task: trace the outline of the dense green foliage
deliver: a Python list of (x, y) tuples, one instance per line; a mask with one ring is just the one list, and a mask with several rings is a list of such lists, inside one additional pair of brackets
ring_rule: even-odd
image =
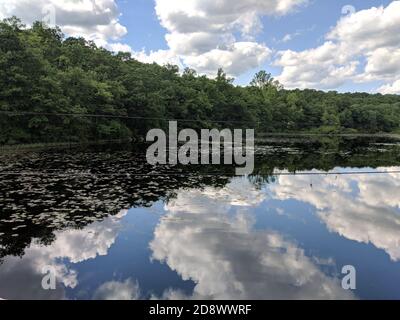
[[(248, 87), (235, 86), (221, 69), (215, 79), (200, 76), (193, 70), (187, 69), (180, 73), (178, 67), (170, 65), (142, 64), (126, 53), (115, 54), (81, 38), (65, 38), (59, 29), (51, 29), (38, 22), (30, 28), (24, 27), (17, 18), (0, 21), (0, 144), (99, 140), (143, 137), (149, 128), (164, 127), (168, 124), (164, 119), (184, 119), (179, 126), (192, 128), (227, 127), (240, 127), (255, 128), (258, 133), (265, 132), (314, 131), (328, 133), (355, 131), (360, 132), (390, 132), (398, 130), (400, 125), (400, 97), (395, 95), (372, 95), (364, 93), (344, 94), (311, 90), (285, 90), (265, 72), (258, 73)], [(110, 117), (93, 117), (88, 115), (106, 115)]]

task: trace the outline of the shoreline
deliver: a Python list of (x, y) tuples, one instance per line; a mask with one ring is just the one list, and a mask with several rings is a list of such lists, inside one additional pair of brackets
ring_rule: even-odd
[[(42, 143), (25, 144), (5, 145), (0, 145), (0, 152), (7, 151), (24, 151), (45, 149), (60, 148), (78, 147), (90, 145), (104, 145), (112, 143), (133, 143), (141, 142), (138, 140), (136, 141), (132, 140), (127, 139), (123, 140), (106, 140), (96, 141), (82, 142), (78, 142)], [(379, 133), (375, 134), (367, 133), (332, 133), (334, 134), (320, 133), (295, 132), (277, 133), (272, 132), (270, 133), (264, 133), (256, 135), (255, 139), (261, 139), (271, 137), (291, 137), (295, 138), (302, 137), (345, 137), (352, 138), (350, 137), (358, 138), (356, 137), (375, 138), (388, 138), (398, 140), (400, 140), (400, 134), (396, 133)]]

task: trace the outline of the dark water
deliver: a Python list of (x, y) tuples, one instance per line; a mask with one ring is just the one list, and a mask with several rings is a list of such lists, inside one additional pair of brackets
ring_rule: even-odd
[[(251, 177), (234, 177), (234, 168), (221, 166), (155, 167), (146, 164), (142, 146), (121, 145), (24, 152), (2, 152), (0, 159), (0, 298), (7, 299), (254, 299), (400, 299), (400, 144), (394, 140), (379, 138), (332, 138), (282, 139), (274, 138), (256, 143), (256, 170)], [(342, 266), (353, 265), (357, 272), (357, 289), (352, 292), (342, 289)], [(42, 281), (48, 267), (55, 272), (57, 281), (55, 290), (43, 290)]]

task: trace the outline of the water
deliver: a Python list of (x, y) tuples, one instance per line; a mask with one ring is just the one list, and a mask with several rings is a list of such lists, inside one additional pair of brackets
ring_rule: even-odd
[[(272, 138), (256, 143), (256, 173), (250, 177), (235, 177), (233, 167), (216, 166), (174, 167), (170, 166), (156, 167), (145, 164), (142, 146), (121, 145), (19, 152), (1, 152), (0, 161), (0, 298), (9, 299), (305, 299), (400, 299), (400, 143), (386, 138)], [(357, 272), (357, 289), (349, 292), (342, 288), (342, 266), (353, 265)], [(42, 280), (49, 270), (56, 273), (56, 290), (42, 290)]]

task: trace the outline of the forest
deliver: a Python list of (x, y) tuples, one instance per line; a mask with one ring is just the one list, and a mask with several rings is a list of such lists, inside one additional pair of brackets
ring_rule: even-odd
[(238, 86), (221, 68), (213, 79), (204, 76), (189, 68), (182, 70), (173, 65), (144, 64), (132, 58), (130, 53), (114, 53), (98, 47), (93, 42), (80, 38), (66, 38), (59, 28), (50, 28), (38, 21), (28, 28), (18, 19), (14, 17), (0, 21), (0, 145), (15, 144), (79, 142), (106, 140), (141, 140), (151, 128), (167, 128), (169, 120), (178, 120), (180, 127), (197, 129), (206, 128), (251, 128), (256, 130), (256, 134), (269, 133), (393, 133), (400, 132), (400, 96), (362, 93), (343, 93), (312, 90), (287, 90), (266, 71), (259, 71), (248, 86)]

